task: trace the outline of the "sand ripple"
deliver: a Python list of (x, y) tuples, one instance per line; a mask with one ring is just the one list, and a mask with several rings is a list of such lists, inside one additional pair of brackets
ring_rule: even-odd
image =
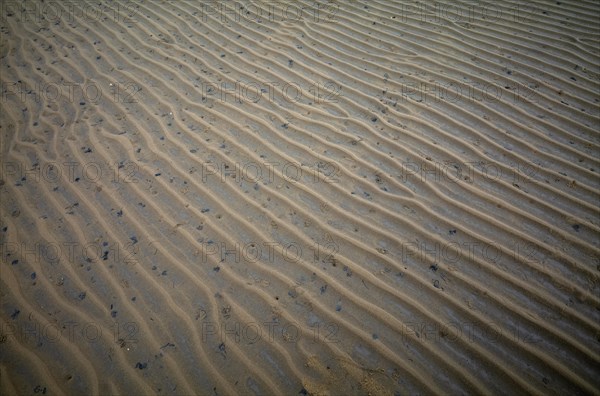
[(599, 196), (600, 6), (594, 1), (415, 2), (382, 0), (284, 3), (167, 1), (37, 2), (3, 4), (0, 51), (2, 88), (0, 212), (1, 282), (0, 389), (2, 394), (407, 394), (596, 394), (600, 392), (599, 295), (600, 245)]

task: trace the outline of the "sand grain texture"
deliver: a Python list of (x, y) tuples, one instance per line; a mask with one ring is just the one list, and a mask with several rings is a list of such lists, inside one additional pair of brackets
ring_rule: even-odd
[(3, 7), (0, 50), (2, 87), (0, 212), (1, 274), (0, 394), (332, 394), (596, 394), (600, 393), (599, 198), (600, 5), (593, 1), (504, 1), (493, 6), (472, 2), (349, 1), (277, 3), (271, 17), (248, 2), (242, 11), (232, 2), (161, 1), (50, 3), (27, 1), (33, 12), (24, 14), (13, 2)]

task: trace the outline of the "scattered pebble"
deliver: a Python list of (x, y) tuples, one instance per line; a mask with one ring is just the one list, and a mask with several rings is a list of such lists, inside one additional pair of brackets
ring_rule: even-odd
[(226, 347), (224, 343), (221, 343), (218, 347), (219, 350), (223, 357), (226, 359)]
[(342, 308), (341, 301), (337, 301), (339, 302), (336, 305), (336, 311), (339, 312), (343, 309)]

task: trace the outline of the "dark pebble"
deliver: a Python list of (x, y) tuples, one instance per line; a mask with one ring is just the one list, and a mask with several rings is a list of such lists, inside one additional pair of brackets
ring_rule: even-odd
[(48, 388), (38, 385), (33, 389), (34, 393), (39, 393), (46, 394)]

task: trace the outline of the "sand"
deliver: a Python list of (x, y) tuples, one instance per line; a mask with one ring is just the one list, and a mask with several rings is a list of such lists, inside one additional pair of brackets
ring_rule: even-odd
[(274, 3), (170, 1), (3, 2), (0, 46), (2, 90), (0, 212), (1, 279), (0, 394), (363, 395), (446, 394), (600, 394), (600, 218), (599, 197), (600, 5), (593, 1), (412, 2), (396, 0)]

